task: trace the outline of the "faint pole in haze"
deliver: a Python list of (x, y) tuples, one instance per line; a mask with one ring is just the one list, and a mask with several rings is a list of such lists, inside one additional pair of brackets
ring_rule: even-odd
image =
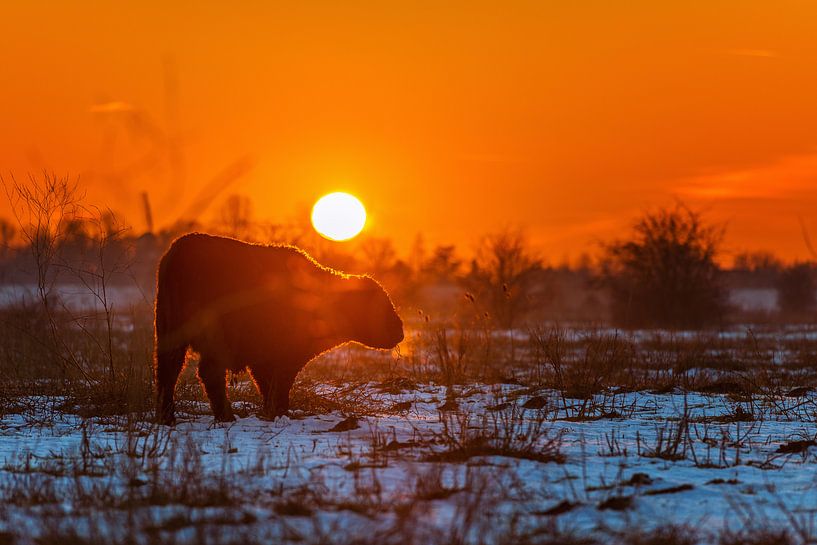
[(151, 208), (147, 191), (143, 191), (141, 195), (146, 226), (146, 232), (152, 234), (154, 231), (154, 226)]

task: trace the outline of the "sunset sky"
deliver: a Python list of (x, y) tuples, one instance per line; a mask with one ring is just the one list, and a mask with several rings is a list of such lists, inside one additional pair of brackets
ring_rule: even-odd
[[(287, 221), (305, 214), (318, 196), (341, 189), (359, 196), (370, 212), (369, 233), (394, 239), (405, 250), (420, 231), (429, 243), (452, 242), (469, 249), (480, 235), (506, 226), (523, 226), (552, 263), (597, 248), (597, 242), (618, 237), (640, 212), (681, 199), (705, 210), (709, 219), (728, 223), (725, 251), (770, 250), (788, 259), (808, 259), (799, 221), (817, 238), (817, 3), (810, 1), (688, 1), (372, 2), (340, 1), (252, 2), (44, 2), (6, 2), (0, 11), (0, 170), (20, 177), (47, 169), (81, 178), (90, 200), (121, 212), (138, 230), (144, 227), (138, 195), (147, 189), (160, 227), (186, 214), (204, 187), (236, 179), (220, 196), (241, 192), (253, 198), (258, 219)], [(218, 208), (217, 198), (203, 216)]]

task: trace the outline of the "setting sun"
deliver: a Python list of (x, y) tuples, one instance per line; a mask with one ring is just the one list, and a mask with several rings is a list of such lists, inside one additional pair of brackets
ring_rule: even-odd
[(366, 223), (366, 211), (359, 199), (347, 193), (341, 192), (335, 192), (321, 197), (315, 204), (312, 210), (311, 220), (314, 228), (319, 234), (331, 240), (340, 241), (351, 239), (360, 233)]

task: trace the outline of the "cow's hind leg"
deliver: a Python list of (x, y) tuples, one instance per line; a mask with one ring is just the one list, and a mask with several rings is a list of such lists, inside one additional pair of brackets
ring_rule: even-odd
[(230, 422), (235, 420), (229, 400), (226, 394), (226, 368), (213, 358), (202, 355), (198, 369), (198, 375), (203, 385), (211, 406), (216, 421), (221, 422)]
[(157, 349), (156, 362), (156, 371), (157, 397), (156, 419), (158, 423), (172, 426), (175, 422), (175, 412), (174, 391), (180, 373), (183, 367), (186, 354), (186, 347), (170, 349)]
[(269, 371), (269, 367), (265, 366), (250, 366), (250, 371), (263, 398), (263, 403), (262, 416), (270, 419), (286, 415), (289, 409), (289, 392), (294, 381), (294, 377), (285, 376), (281, 373), (276, 373)]
[(289, 408), (289, 395), (295, 379), (295, 374), (286, 373), (282, 373), (277, 376), (273, 390), (273, 406), (277, 417), (278, 416), (283, 416), (288, 414)]
[(252, 365), (249, 368), (252, 377), (263, 399), (263, 405), (260, 417), (271, 419), (275, 417), (273, 398), (274, 386), (273, 376), (266, 368)]

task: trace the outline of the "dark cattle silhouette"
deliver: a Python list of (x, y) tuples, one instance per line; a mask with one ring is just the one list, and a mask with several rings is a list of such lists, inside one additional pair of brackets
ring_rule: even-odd
[(289, 391), (299, 371), (314, 357), (351, 340), (376, 349), (392, 349), (403, 339), (403, 325), (384, 289), (370, 277), (345, 274), (322, 266), (304, 252), (292, 246), (249, 244), (233, 239), (202, 234), (188, 234), (175, 241), (159, 263), (155, 311), (155, 366), (157, 389), (157, 420), (169, 425), (175, 421), (174, 390), (189, 348), (200, 354), (198, 374), (208, 396), (216, 421), (230, 421), (234, 419), (226, 391), (226, 372), (248, 368), (264, 400), (263, 415), (270, 418), (286, 414), (289, 404)]

